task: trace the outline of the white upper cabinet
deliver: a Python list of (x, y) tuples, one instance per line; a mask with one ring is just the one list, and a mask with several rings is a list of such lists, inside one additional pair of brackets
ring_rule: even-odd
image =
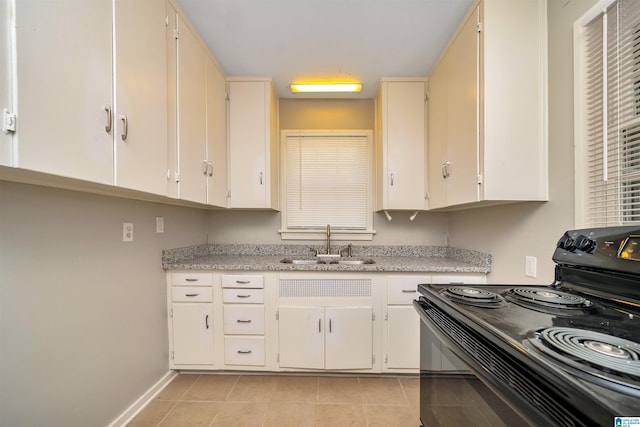
[(425, 86), (425, 80), (383, 79), (380, 84), (376, 101), (376, 119), (377, 171), (377, 210), (397, 209), (402, 210), (423, 210), (425, 203)]
[(33, 0), (26, 2), (15, 2), (15, 55), (9, 67), (15, 78), (16, 86), (12, 88), (13, 101), (8, 110), (16, 115), (16, 128), (10, 154), (2, 156), (2, 163), (10, 166), (98, 183), (107, 184), (158, 194), (166, 194), (166, 113), (165, 4), (163, 0), (120, 1), (96, 0), (90, 2)]
[(271, 80), (251, 80), (229, 79), (229, 177), (230, 197), (229, 208), (263, 208), (278, 209), (279, 197), (278, 162), (277, 105), (277, 99)]
[(115, 17), (116, 40), (115, 49), (115, 97), (114, 122), (115, 144), (115, 185), (161, 195), (166, 195), (167, 167), (167, 56), (165, 41), (166, 21), (166, 6), (164, 0), (115, 0)]
[(226, 142), (226, 83), (224, 75), (215, 61), (209, 54), (197, 34), (171, 4), (167, 4), (170, 11), (167, 31), (168, 49), (168, 67), (169, 95), (168, 99), (169, 181), (168, 194), (172, 197), (203, 204), (211, 204), (224, 207), (227, 203), (226, 194), (227, 190), (226, 179), (227, 167)]
[(2, 14), (2, 20), (14, 19), (15, 37), (15, 57), (10, 66), (17, 86), (13, 88), (14, 102), (11, 110), (16, 116), (16, 130), (13, 136), (11, 159), (7, 159), (10, 166), (105, 184), (113, 184), (113, 131), (108, 110), (112, 108), (112, 0), (99, 0), (84, 2), (66, 0), (52, 1), (44, 0), (14, 1), (14, 16)]
[(206, 67), (206, 114), (207, 168), (207, 204), (223, 207), (227, 207), (227, 120), (226, 81), (223, 73), (211, 57), (207, 54)]
[(505, 0), (484, 0), (468, 16), (429, 77), (428, 134), (429, 208), (461, 207), (520, 201), (543, 201), (548, 199), (546, 113), (546, 3), (542, 0), (519, 1)]

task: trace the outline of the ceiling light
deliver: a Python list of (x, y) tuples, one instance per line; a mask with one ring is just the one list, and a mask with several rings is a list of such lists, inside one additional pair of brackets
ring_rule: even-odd
[(363, 84), (357, 83), (306, 83), (304, 84), (291, 84), (291, 91), (294, 93), (300, 93), (304, 92), (308, 93), (313, 92), (347, 92), (360, 93)]

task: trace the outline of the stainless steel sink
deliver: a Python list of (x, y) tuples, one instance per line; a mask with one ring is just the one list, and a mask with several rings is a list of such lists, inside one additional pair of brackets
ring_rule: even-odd
[(371, 264), (375, 264), (375, 260), (368, 258), (365, 258), (361, 259), (341, 259), (337, 261), (338, 264), (343, 265), (360, 265)]
[(281, 263), (292, 264), (298, 264), (302, 265), (317, 264), (323, 263), (325, 262), (319, 260), (313, 259), (297, 259), (285, 258), (280, 261)]
[(304, 265), (323, 264), (353, 265), (375, 264), (374, 260), (370, 258), (348, 258), (326, 259), (305, 259), (287, 258), (283, 258), (279, 263)]

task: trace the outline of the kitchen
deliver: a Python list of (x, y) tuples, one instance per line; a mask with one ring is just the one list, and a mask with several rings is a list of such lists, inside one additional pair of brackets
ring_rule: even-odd
[[(19, 419), (18, 424), (46, 424), (56, 419), (58, 425), (108, 425), (167, 372), (169, 355), (166, 327), (165, 271), (160, 268), (162, 250), (212, 242), (221, 243), (251, 242), (264, 244), (279, 242), (280, 215), (274, 211), (210, 211), (165, 203), (159, 203), (15, 182), (3, 167), (3, 180), (0, 184), (0, 284), (1, 420)], [(575, 207), (573, 133), (573, 23), (596, 2), (592, 0), (548, 1), (549, 93), (549, 202), (525, 203), (441, 213), (422, 212), (411, 222), (406, 215), (396, 214), (390, 223), (381, 212), (374, 215), (377, 244), (445, 245), (491, 253), (492, 269), (486, 280), (490, 283), (541, 284), (553, 281), (552, 249), (559, 236), (574, 225)], [(539, 262), (537, 278), (524, 276), (524, 255), (535, 256)], [(121, 232), (123, 222), (135, 224), (134, 241), (123, 245)], [(157, 235), (155, 217), (164, 217), (165, 232)]]

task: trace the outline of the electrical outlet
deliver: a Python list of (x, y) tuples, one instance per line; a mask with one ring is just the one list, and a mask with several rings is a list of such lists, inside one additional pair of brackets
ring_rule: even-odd
[(131, 223), (123, 223), (123, 242), (129, 242), (133, 241), (133, 224)]
[(156, 233), (164, 233), (164, 218), (162, 217), (156, 217)]
[(526, 256), (525, 259), (525, 276), (536, 278), (537, 274), (537, 257), (531, 256)]

